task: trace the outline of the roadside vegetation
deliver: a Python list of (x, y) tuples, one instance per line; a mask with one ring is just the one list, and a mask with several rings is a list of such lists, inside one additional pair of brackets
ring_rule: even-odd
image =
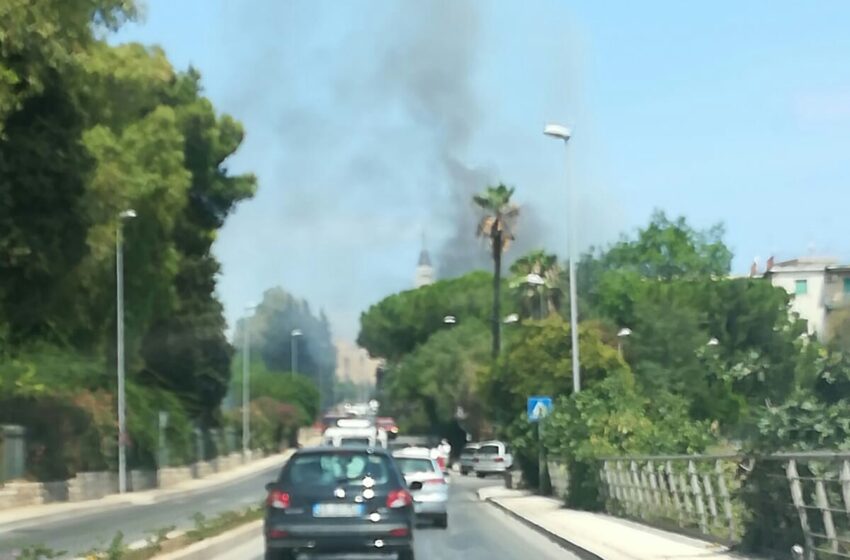
[[(475, 439), (495, 437), (510, 441), (527, 484), (537, 487), (539, 450), (568, 462), (571, 478), (570, 507), (600, 509), (598, 458), (611, 455), (712, 452), (766, 453), (776, 450), (850, 449), (850, 348), (841, 334), (827, 344), (806, 336), (806, 325), (789, 313), (789, 296), (765, 279), (730, 276), (732, 253), (723, 240), (722, 226), (697, 231), (683, 218), (670, 219), (659, 210), (649, 224), (608, 247), (593, 249), (578, 262), (582, 391), (572, 393), (571, 353), (566, 262), (542, 251), (514, 257), (506, 279), (500, 281), (501, 348), (495, 360), (487, 353), (492, 341), (493, 275), (481, 271), (390, 296), (363, 313), (359, 342), (374, 355), (389, 359), (379, 397), (407, 430), (439, 433), (459, 448), (468, 432)], [(784, 497), (788, 490), (764, 487), (764, 493), (748, 488), (749, 547), (788, 537), (765, 529), (759, 518), (779, 504), (756, 496)], [(534, 425), (525, 420), (528, 395), (553, 395), (556, 405), (540, 442)], [(454, 327), (440, 321), (443, 315), (457, 316)], [(527, 282), (529, 273), (537, 276), (533, 285)]]
[[(202, 78), (195, 68), (175, 69), (160, 48), (136, 44), (109, 45), (106, 36), (138, 15), (138, 4), (132, 0), (47, 0), (39, 2), (0, 2), (3, 37), (0, 55), (0, 259), (4, 271), (0, 296), (0, 424), (22, 424), (27, 430), (27, 477), (38, 480), (66, 479), (81, 471), (116, 469), (116, 410), (116, 240), (119, 227), (123, 229), (129, 449), (130, 468), (153, 468), (156, 463), (160, 413), (168, 413), (166, 437), (171, 465), (197, 461), (194, 429), (208, 433), (227, 424), (220, 407), (229, 389), (234, 351), (225, 334), (226, 323), (216, 289), (220, 265), (211, 249), (217, 234), (237, 205), (253, 196), (258, 185), (253, 175), (229, 172), (227, 159), (239, 149), (244, 135), (241, 123), (217, 111), (203, 93)], [(302, 359), (310, 381), (299, 380), (289, 389), (291, 410), (272, 410), (263, 400), (252, 404), (252, 413), (292, 431), (291, 424), (310, 421), (316, 405), (305, 400), (314, 395), (319, 375), (328, 376), (329, 339), (318, 336), (320, 317)], [(271, 370), (281, 370), (277, 355), (263, 355)], [(209, 435), (208, 451), (223, 447)], [(137, 217), (121, 219), (121, 212), (134, 209)], [(255, 395), (272, 397), (259, 386)]]

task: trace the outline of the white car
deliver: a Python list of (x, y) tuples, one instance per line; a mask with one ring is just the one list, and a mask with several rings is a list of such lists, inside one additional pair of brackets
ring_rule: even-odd
[(427, 448), (412, 448), (401, 449), (394, 454), (394, 458), (410, 489), (414, 500), (414, 510), (418, 518), (432, 519), (437, 527), (446, 528), (448, 524), (448, 513), (447, 509), (449, 484), (446, 476)]
[(470, 443), (465, 445), (465, 446), (461, 452), (459, 460), (460, 472), (462, 475), (466, 475), (472, 471), (474, 467), (474, 456), (480, 446), (476, 443)]
[(479, 443), (479, 448), (475, 453), (473, 460), (473, 469), (477, 477), (482, 478), (491, 474), (503, 474), (512, 468), (513, 464), (513, 459), (512, 454), (508, 446), (504, 443), (500, 441), (488, 441)]

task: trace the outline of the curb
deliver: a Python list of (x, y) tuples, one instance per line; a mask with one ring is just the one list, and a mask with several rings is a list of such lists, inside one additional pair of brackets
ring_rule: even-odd
[(289, 460), (295, 450), (289, 450), (276, 456), (279, 459), (280, 463), (271, 464), (264, 468), (241, 474), (232, 478), (215, 481), (206, 486), (201, 486), (197, 488), (185, 489), (181, 490), (177, 489), (171, 491), (165, 490), (160, 494), (148, 497), (138, 494), (129, 498), (134, 505), (142, 505), (155, 503), (159, 503), (170, 500), (191, 496), (209, 491), (215, 490), (222, 486), (238, 483), (252, 477), (266, 472), (280, 469), (283, 463)]
[(194, 543), (185, 548), (162, 555), (155, 556), (153, 560), (205, 560), (223, 553), (262, 535), (263, 520), (257, 520), (211, 538)]
[(563, 548), (572, 552), (584, 560), (605, 560), (605, 558), (595, 553), (588, 549), (582, 547), (522, 516), (518, 514), (506, 506), (497, 502), (492, 498), (487, 498), (483, 500), (501, 511), (552, 541)]
[[(270, 464), (265, 468), (243, 473), (235, 477), (216, 481), (206, 485), (188, 489), (153, 489), (140, 492), (129, 492), (125, 494), (111, 494), (95, 500), (86, 500), (78, 502), (56, 502), (55, 505), (67, 506), (58, 511), (48, 512), (36, 512), (6, 521), (0, 521), (0, 535), (7, 532), (28, 527), (36, 523), (49, 523), (74, 517), (85, 517), (91, 515), (97, 515), (117, 509), (163, 503), (170, 500), (182, 498), (216, 490), (223, 486), (236, 483), (261, 473), (280, 468), (281, 464), (289, 459), (295, 450), (290, 449), (274, 456), (279, 458), (280, 464)], [(0, 510), (0, 516), (5, 513), (9, 513), (16, 508), (12, 508), (5, 510)], [(55, 504), (44, 504), (48, 506)]]

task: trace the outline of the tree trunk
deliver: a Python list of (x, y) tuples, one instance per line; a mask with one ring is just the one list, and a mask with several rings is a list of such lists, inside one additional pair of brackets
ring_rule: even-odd
[(497, 221), (494, 225), (492, 237), (492, 253), (494, 265), (493, 288), (493, 306), (492, 329), (492, 356), (494, 360), (499, 356), (500, 350), (501, 318), (500, 301), (501, 277), (501, 261), (503, 245), (502, 242), (502, 234)]

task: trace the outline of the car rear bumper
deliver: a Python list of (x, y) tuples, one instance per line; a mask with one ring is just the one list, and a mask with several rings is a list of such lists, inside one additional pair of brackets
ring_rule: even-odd
[[(372, 523), (361, 525), (325, 524), (274, 524), (266, 528), (266, 548), (271, 549), (278, 549), (331, 552), (383, 551), (394, 551), (411, 547), (412, 541), (412, 526), (402, 523)], [(286, 536), (273, 538), (270, 536), (270, 531), (284, 531)], [(405, 533), (399, 537), (399, 532)]]
[(500, 474), (504, 473), (510, 469), (510, 465), (500, 464), (495, 464), (491, 465), (476, 465), (473, 470), (477, 473), (488, 474)]
[(447, 499), (433, 499), (435, 500), (421, 501), (414, 501), (414, 510), (417, 516), (428, 515), (443, 514), (447, 512)]

